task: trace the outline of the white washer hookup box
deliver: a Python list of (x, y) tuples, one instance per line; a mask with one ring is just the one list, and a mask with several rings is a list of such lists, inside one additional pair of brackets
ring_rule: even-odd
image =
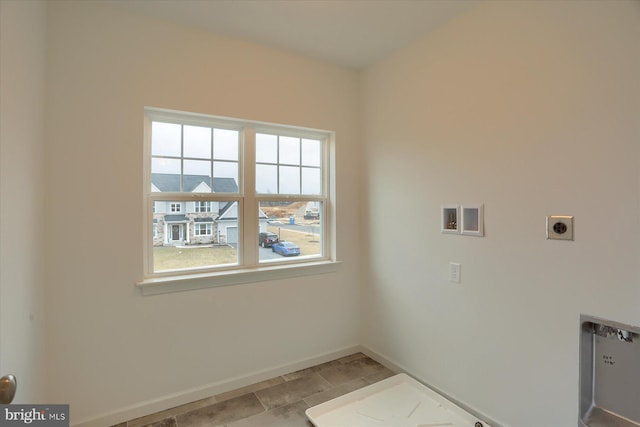
[(306, 412), (307, 417), (317, 427), (379, 427), (383, 426), (396, 427), (492, 427), (480, 420), (437, 393), (405, 374), (398, 374), (394, 376), (310, 408)]

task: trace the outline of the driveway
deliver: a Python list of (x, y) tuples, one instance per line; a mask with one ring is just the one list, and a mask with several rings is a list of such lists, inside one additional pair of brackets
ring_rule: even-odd
[(272, 248), (268, 247), (266, 248), (259, 247), (259, 260), (280, 259), (283, 257), (281, 255), (277, 253), (272, 251)]

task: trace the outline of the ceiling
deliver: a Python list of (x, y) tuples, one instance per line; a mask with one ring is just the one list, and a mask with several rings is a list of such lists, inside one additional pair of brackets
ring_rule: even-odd
[(355, 69), (367, 67), (407, 44), (418, 37), (431, 31), (477, 4), (482, 0), (127, 0), (106, 0), (106, 2), (130, 11), (244, 40), (251, 41), (305, 55)]

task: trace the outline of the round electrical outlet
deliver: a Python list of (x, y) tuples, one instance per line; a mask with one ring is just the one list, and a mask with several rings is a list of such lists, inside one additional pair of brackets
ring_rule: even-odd
[(554, 215), (550, 216), (547, 216), (547, 239), (563, 240), (567, 240), (571, 241), (574, 240), (573, 221), (573, 216), (559, 216)]
[(555, 233), (560, 234), (564, 234), (567, 230), (567, 225), (561, 222), (558, 222), (553, 225), (553, 229)]

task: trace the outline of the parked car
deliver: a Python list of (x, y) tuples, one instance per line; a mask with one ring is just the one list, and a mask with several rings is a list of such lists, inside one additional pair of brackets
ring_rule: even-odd
[(305, 210), (304, 219), (313, 220), (318, 220), (320, 217), (319, 212), (318, 210), (310, 209)]
[(264, 248), (268, 247), (272, 247), (273, 244), (278, 242), (279, 240), (277, 235), (273, 233), (269, 232), (263, 232), (259, 233), (259, 245)]
[(300, 254), (300, 248), (295, 244), (291, 242), (285, 241), (280, 241), (272, 245), (272, 251), (284, 256), (296, 256)]

